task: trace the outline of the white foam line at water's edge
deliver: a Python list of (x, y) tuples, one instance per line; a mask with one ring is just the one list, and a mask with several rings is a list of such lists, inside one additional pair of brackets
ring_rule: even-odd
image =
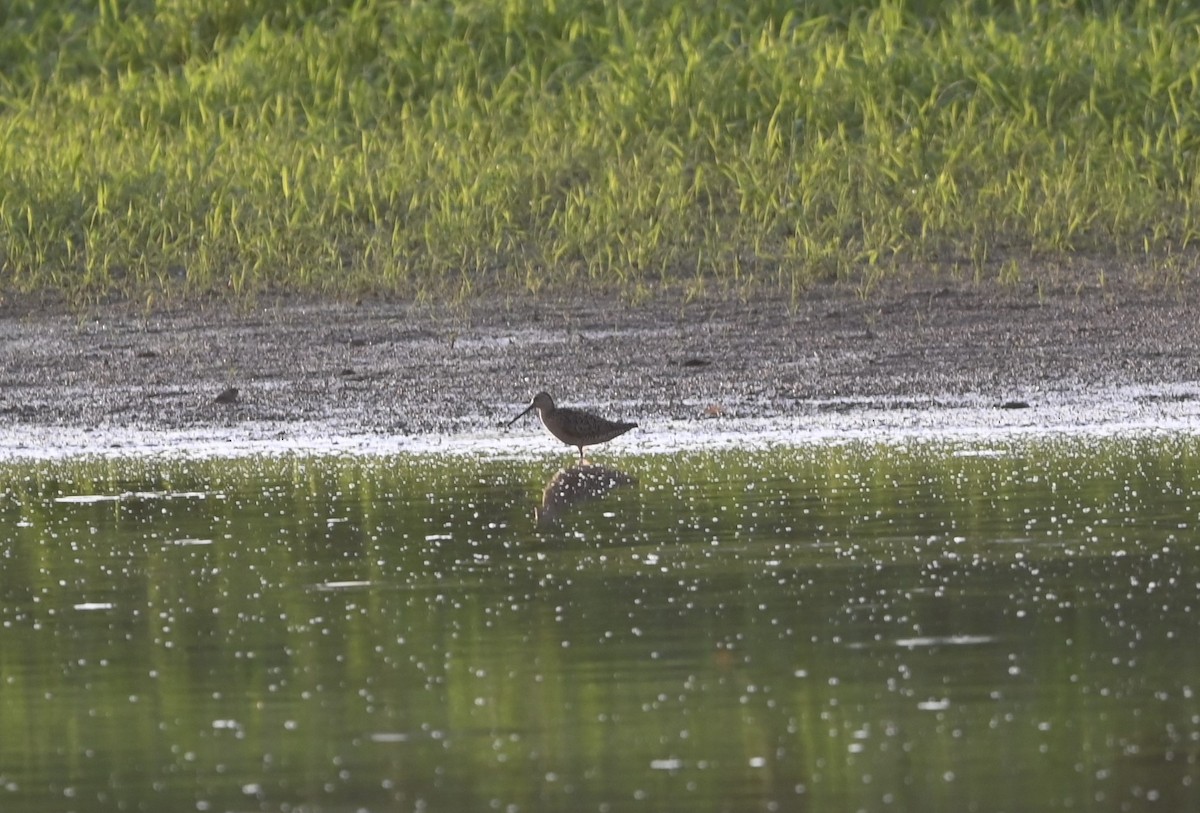
[[(1067, 395), (1022, 409), (1003, 409), (962, 399), (931, 399), (928, 406), (874, 399), (871, 403), (805, 402), (796, 404), (796, 414), (764, 418), (723, 417), (642, 421), (640, 428), (595, 450), (595, 457), (732, 449), (753, 449), (847, 442), (878, 442), (949, 441), (971, 443), (1052, 436), (1135, 436), (1200, 432), (1200, 386), (1177, 385), (1167, 388), (1127, 388), (1100, 393)], [(444, 454), (481, 455), (517, 459), (575, 455), (574, 450), (555, 441), (536, 424), (506, 429), (481, 421), (446, 434), (388, 435), (325, 422), (244, 423), (234, 426), (171, 430), (113, 427), (89, 429), (47, 426), (0, 426), (0, 461), (61, 459), (75, 457), (131, 457), (166, 456), (191, 459), (296, 455), (343, 455)]]

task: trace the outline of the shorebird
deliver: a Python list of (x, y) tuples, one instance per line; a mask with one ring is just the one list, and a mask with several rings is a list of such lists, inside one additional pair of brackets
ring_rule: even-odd
[(507, 425), (510, 426), (534, 409), (538, 411), (540, 419), (548, 431), (565, 444), (578, 447), (580, 455), (580, 463), (584, 462), (583, 447), (606, 442), (636, 427), (637, 423), (623, 422), (614, 422), (594, 414), (574, 409), (556, 407), (551, 396), (545, 392), (540, 392), (533, 399), (529, 406)]

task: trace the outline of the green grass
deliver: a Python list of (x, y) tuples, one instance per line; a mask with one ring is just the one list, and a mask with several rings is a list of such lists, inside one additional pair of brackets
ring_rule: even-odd
[(72, 299), (289, 291), (345, 296), (378, 292), (438, 298), (596, 286), (634, 297), (668, 288), (688, 293), (766, 291), (797, 298), (818, 279), (880, 279), (900, 269), (933, 265), (995, 280), (1004, 264), (1088, 254), (1164, 263), (1190, 277), (1200, 222), (1200, 16), (1183, 2), (1071, 3), (806, 3), (798, 14), (792, 2), (517, 0), (442, 3), (390, 0), (330, 3), (243, 0), (13, 0), (0, 15), (0, 291), (58, 291)]

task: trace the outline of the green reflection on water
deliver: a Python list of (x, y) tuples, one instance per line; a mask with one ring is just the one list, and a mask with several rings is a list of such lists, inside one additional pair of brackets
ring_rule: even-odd
[(988, 447), (862, 445), (618, 459), (629, 482), (535, 522), (555, 464), (433, 457), (212, 460), (94, 460), (2, 465), (0, 598), (0, 810), (105, 810), (923, 810), (1196, 809), (1200, 799), (1200, 707), (1198, 497), (1199, 444), (1193, 437), (1146, 440), (1005, 443)]

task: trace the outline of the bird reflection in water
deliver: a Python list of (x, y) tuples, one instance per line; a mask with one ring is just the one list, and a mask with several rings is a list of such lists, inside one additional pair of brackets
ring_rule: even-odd
[(586, 463), (560, 470), (550, 479), (543, 490), (542, 505), (534, 511), (538, 526), (551, 525), (570, 509), (580, 504), (602, 498), (618, 487), (634, 484), (638, 481), (634, 476), (606, 466)]

